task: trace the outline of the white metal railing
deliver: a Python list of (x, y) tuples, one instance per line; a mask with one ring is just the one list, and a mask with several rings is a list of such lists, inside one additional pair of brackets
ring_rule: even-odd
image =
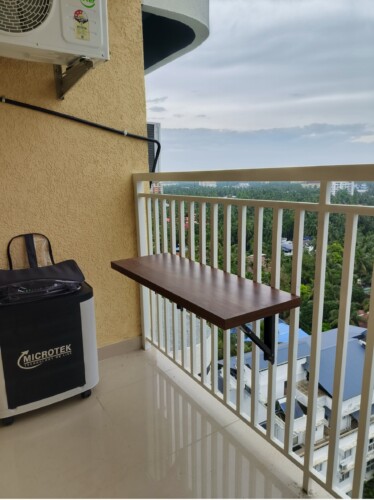
[[(277, 430), (276, 402), (279, 397), (277, 383), (282, 376), (276, 353), (274, 366), (269, 363), (267, 371), (260, 370), (260, 350), (252, 343), (251, 370), (244, 371), (244, 334), (237, 330), (236, 381), (232, 376), (230, 331), (219, 332), (217, 328), (147, 289), (141, 287), (143, 343), (150, 342), (287, 457), (301, 468), (304, 474), (303, 489), (307, 492), (311, 478), (336, 497), (346, 497), (339, 480), (339, 447), (345, 372), (353, 368), (346, 365), (349, 321), (358, 217), (374, 217), (374, 206), (331, 204), (331, 182), (339, 181), (374, 182), (374, 165), (351, 165), (346, 166), (263, 169), (232, 171), (184, 172), (134, 175), (139, 256), (168, 251), (218, 268), (218, 248), (222, 245), (224, 271), (230, 272), (232, 259), (232, 209), (238, 210), (237, 259), (237, 274), (245, 277), (247, 252), (247, 208), (254, 209), (253, 266), (253, 280), (261, 283), (264, 210), (271, 209), (273, 214), (271, 272), (271, 286), (278, 289), (280, 285), (282, 221), (284, 210), (292, 210), (294, 217), (291, 292), (299, 296), (303, 258), (304, 219), (307, 212), (315, 212), (318, 217), (313, 298), (313, 310), (310, 346), (308, 391), (306, 400), (308, 407), (303, 450), (294, 451), (295, 412), (299, 316), (299, 309), (292, 310), (289, 319), (290, 329), (286, 375), (287, 386), (286, 395), (288, 403), (284, 426), (284, 438), (280, 439)], [(326, 466), (324, 471), (316, 470), (316, 448), (321, 455), (321, 446), (316, 434), (318, 428), (317, 415), (321, 413), (319, 385), (322, 325), (329, 226), (329, 216), (333, 213), (343, 214), (345, 218), (345, 231), (334, 377)], [(320, 194), (318, 203), (269, 200), (213, 198), (150, 193), (148, 188), (150, 182), (247, 181), (254, 182), (320, 181)], [(374, 367), (374, 315), (371, 314), (368, 326), (358, 428), (357, 432), (354, 473), (351, 481), (352, 497), (361, 497), (365, 476), (373, 397)], [(223, 363), (218, 358), (218, 345), (222, 336)], [(251, 325), (256, 334), (260, 336), (260, 320)], [(374, 294), (370, 294), (370, 310), (374, 311)], [(265, 400), (263, 394), (264, 372), (267, 385)], [(207, 227), (209, 223), (209, 252), (207, 252)], [(195, 232), (195, 218), (199, 219), (199, 230)], [(261, 425), (264, 412), (266, 416), (266, 425)], [(223, 221), (219, 216), (219, 206), (223, 212)], [(245, 385), (250, 386), (250, 397), (245, 389)], [(186, 235), (185, 216), (189, 222)]]

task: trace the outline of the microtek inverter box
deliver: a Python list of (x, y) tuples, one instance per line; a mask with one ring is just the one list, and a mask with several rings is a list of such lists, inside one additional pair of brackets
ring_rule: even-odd
[(0, 419), (6, 424), (10, 424), (16, 415), (48, 405), (79, 394), (85, 397), (89, 396), (93, 388), (99, 381), (93, 290), (84, 280), (84, 276), (74, 261), (65, 261), (58, 264), (51, 263), (38, 267), (35, 249), (30, 238), (28, 251), (33, 267), (20, 269), (0, 270)]

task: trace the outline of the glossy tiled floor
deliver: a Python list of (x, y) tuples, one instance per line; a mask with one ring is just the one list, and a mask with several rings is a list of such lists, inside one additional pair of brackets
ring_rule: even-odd
[[(268, 498), (292, 498), (300, 496), (301, 472), (267, 444), (204, 390), (161, 354), (151, 350), (106, 359), (100, 363), (101, 382), (88, 400), (77, 398), (18, 417), (13, 426), (0, 428), (0, 497), (73, 498), (91, 497), (184, 498), (207, 497)], [(315, 487), (313, 496), (327, 496)]]

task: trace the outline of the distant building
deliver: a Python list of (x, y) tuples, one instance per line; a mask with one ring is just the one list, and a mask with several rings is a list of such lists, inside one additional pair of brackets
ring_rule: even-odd
[(355, 186), (355, 190), (359, 193), (364, 193), (368, 191), (368, 187), (367, 184), (363, 183), (359, 184), (356, 184)]
[(338, 191), (342, 190), (346, 190), (350, 195), (354, 194), (355, 183), (353, 182), (339, 181), (341, 182), (332, 182), (331, 185), (331, 193), (334, 197)]
[(213, 187), (213, 188), (217, 187), (217, 182), (213, 181), (201, 181), (200, 183), (199, 181), (199, 186), (204, 187)]
[[(344, 493), (351, 497), (356, 453), (363, 373), (366, 345), (367, 329), (349, 325), (348, 335), (346, 370), (342, 398), (338, 459), (337, 482)], [(325, 476), (327, 471), (328, 449), (331, 424), (331, 413), (334, 388), (334, 372), (337, 342), (337, 329), (321, 332), (321, 357), (319, 374), (315, 429), (315, 447), (313, 457), (313, 468)], [(310, 338), (303, 330), (299, 329), (298, 334), (295, 372), (295, 408), (293, 434), (293, 451), (303, 458), (305, 450), (306, 416), (308, 405), (309, 390)], [(288, 353), (289, 326), (280, 321), (277, 361), (277, 378), (275, 387), (276, 411), (274, 434), (282, 443), (285, 438), (285, 419), (287, 404)], [(258, 366), (259, 373), (258, 404), (259, 423), (266, 428), (268, 393), (268, 363), (260, 351)], [(374, 474), (374, 404), (371, 406), (371, 419), (368, 436), (365, 481), (371, 479)], [(251, 386), (252, 352), (244, 353), (244, 384), (250, 400)], [(230, 400), (235, 401), (237, 358), (232, 356), (230, 360), (231, 375)], [(218, 361), (221, 377), (223, 377), (223, 361)], [(351, 375), (354, 366), (354, 376)]]
[(307, 188), (319, 188), (320, 186), (320, 182), (314, 181), (304, 181), (306, 182), (301, 182), (302, 187)]
[(159, 182), (154, 182), (151, 189), (152, 193), (157, 194), (163, 194), (163, 183)]

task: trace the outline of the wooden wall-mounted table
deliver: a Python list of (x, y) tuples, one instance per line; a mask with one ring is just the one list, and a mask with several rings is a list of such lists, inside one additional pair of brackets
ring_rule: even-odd
[[(241, 326), (245, 332), (264, 352), (264, 358), (274, 363), (275, 337), (275, 315), (300, 306), (300, 297), (222, 271), (172, 254), (165, 253), (115, 261), (110, 264), (112, 268), (125, 275), (219, 327), (225, 330)], [(245, 324), (264, 318), (264, 342), (262, 342)]]

